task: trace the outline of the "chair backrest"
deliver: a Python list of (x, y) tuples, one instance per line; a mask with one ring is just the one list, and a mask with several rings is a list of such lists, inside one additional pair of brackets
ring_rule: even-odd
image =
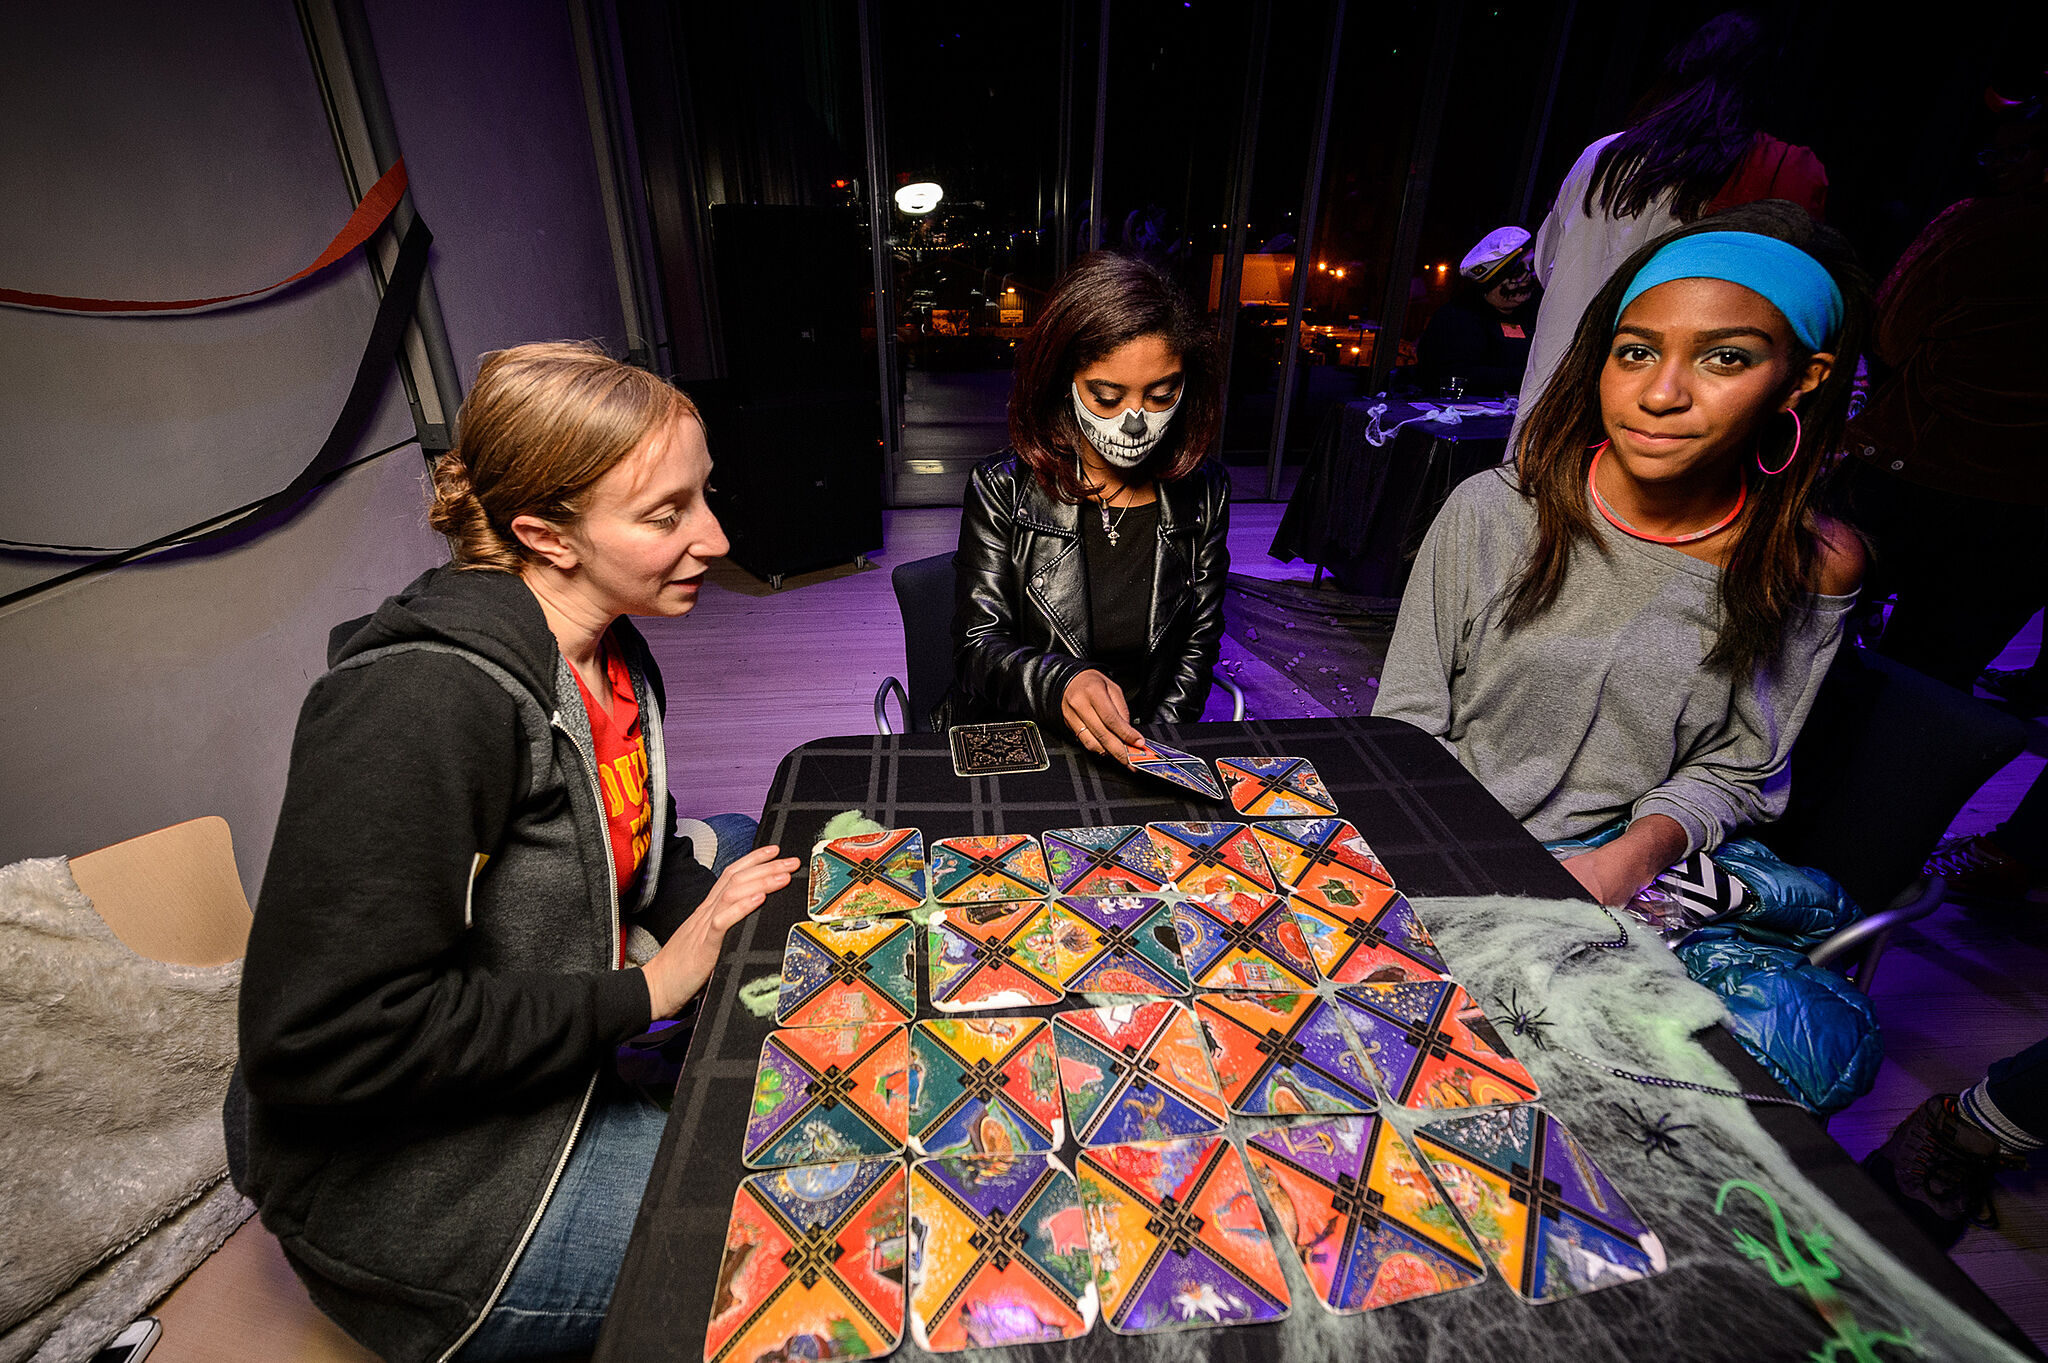
[(1834, 876), (1867, 913), (1883, 909), (1918, 875), (1923, 862), (1966, 802), (1988, 778), (2030, 745), (2037, 728), (1893, 661), (1845, 644), (1838, 654), (1791, 756), (1791, 800), (1785, 817), (1754, 834), (1787, 862), (1816, 867)]
[(890, 576), (902, 619), (905, 645), (907, 707), (906, 726), (911, 732), (931, 732), (931, 712), (942, 700), (951, 684), (953, 669), (952, 621), (955, 589), (954, 554), (949, 552), (897, 565)]
[(174, 965), (213, 966), (236, 960), (244, 954), (252, 917), (235, 865), (229, 825), (219, 816), (207, 816), (158, 830), (69, 860), (72, 876), (119, 939), (141, 956)]

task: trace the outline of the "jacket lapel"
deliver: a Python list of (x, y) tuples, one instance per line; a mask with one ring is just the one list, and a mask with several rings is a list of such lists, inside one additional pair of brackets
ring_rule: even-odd
[[(1047, 619), (1051, 621), (1065, 647), (1077, 658), (1086, 658), (1092, 646), (1085, 571), (1079, 563), (1068, 561), (1080, 553), (1080, 506), (1051, 500), (1039, 487), (1035, 479), (1025, 477), (1015, 514), (1018, 521), (1039, 534), (1055, 537), (1060, 545), (1051, 558), (1033, 568), (1025, 589)], [(1058, 582), (1064, 573), (1072, 572), (1080, 583), (1079, 611), (1061, 609), (1047, 587)]]

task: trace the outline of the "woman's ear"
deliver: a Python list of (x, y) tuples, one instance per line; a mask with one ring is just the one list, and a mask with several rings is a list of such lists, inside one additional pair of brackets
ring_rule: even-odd
[(580, 561), (577, 552), (560, 527), (531, 514), (522, 514), (513, 518), (509, 528), (525, 547), (556, 569), (567, 572), (578, 566)]
[(1796, 381), (1781, 411), (1792, 411), (1803, 396), (1813, 391), (1827, 380), (1832, 373), (1835, 362), (1835, 355), (1825, 352), (1817, 352), (1810, 356), (1803, 371)]

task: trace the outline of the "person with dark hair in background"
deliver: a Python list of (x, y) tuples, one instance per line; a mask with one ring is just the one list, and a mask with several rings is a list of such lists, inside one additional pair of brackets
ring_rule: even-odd
[(1507, 226), (1490, 233), (1461, 260), (1457, 293), (1432, 315), (1417, 344), (1419, 376), (1426, 392), (1442, 392), (1455, 379), (1458, 391), (1447, 396), (1499, 396), (1519, 390), (1527, 360), (1541, 293), (1528, 260), (1530, 234), (1521, 227)]
[(1854, 534), (1815, 515), (1815, 491), (1842, 430), (1867, 311), (1867, 288), (1842, 239), (1787, 203), (1759, 203), (1668, 234), (1634, 253), (1588, 307), (1558, 374), (1530, 415), (1515, 465), (1472, 476), (1453, 491), (1423, 544), (1401, 606), (1373, 713), (1410, 722), (1439, 739), (1538, 839), (1600, 842), (1563, 863), (1600, 903), (1620, 906), (1675, 862), (1784, 811), (1788, 755), (1833, 656), (1861, 576), (1862, 550)]
[(1223, 630), (1223, 590), (1228, 567), (1229, 476), (1210, 456), (1219, 437), (1220, 385), (1203, 316), (1161, 267), (1131, 256), (1100, 251), (1085, 257), (1058, 283), (1017, 355), (1009, 415), (1011, 446), (975, 468), (966, 491), (956, 565), (952, 719), (1028, 718), (1069, 728), (1087, 748), (1124, 762), (1137, 723), (1199, 721), (1210, 688)]
[(1758, 18), (1732, 10), (1708, 21), (1667, 56), (1660, 82), (1644, 97), (1626, 129), (1588, 145), (1568, 172), (1534, 242), (1532, 264), (1544, 291), (1520, 394), (1519, 415), (1508, 445), (1511, 458), (1529, 413), (1571, 342), (1587, 305), (1624, 258), (1670, 229), (1744, 203), (1777, 197), (1797, 203), (1819, 221), (1824, 214), (1827, 178), (1813, 152), (1772, 138), (1759, 127), (1771, 53)]
[[(1960, 201), (1939, 215), (1907, 249), (1879, 292), (1872, 350), (1876, 380), (1869, 403), (1849, 429), (1843, 481), (1845, 512), (1873, 541), (1872, 598), (1897, 595), (1878, 646), (1883, 654), (1964, 691), (2048, 600), (2048, 272), (2041, 260), (2048, 233), (2048, 119), (2038, 98), (1998, 129), (1993, 146), (1978, 158), (1990, 173), (1992, 193)], [(2048, 878), (2048, 779), (2029, 790), (2006, 823), (1988, 834), (1953, 839), (1938, 849), (1926, 867), (1963, 895), (2015, 901)]]

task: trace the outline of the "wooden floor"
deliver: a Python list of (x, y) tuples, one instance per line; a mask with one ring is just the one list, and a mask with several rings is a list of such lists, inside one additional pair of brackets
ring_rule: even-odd
[[(821, 735), (873, 732), (872, 698), (885, 675), (903, 675), (902, 629), (887, 570), (896, 564), (953, 549), (957, 539), (958, 509), (936, 508), (888, 512), (886, 547), (865, 571), (841, 568), (788, 579), (779, 593), (729, 563), (715, 565), (696, 611), (682, 621), (642, 623), (669, 682), (671, 784), (683, 812), (760, 811), (775, 768), (788, 750)], [(1833, 1120), (1830, 1131), (1856, 1157), (1874, 1147), (1928, 1094), (1960, 1090), (1981, 1078), (1988, 1063), (2048, 1037), (2048, 903), (2018, 912), (1969, 911), (1953, 904), (1895, 938), (1877, 977), (1874, 993), (1888, 1054), (1874, 1091)], [(1955, 1250), (1956, 1260), (2037, 1342), (2048, 1348), (2048, 1174), (2037, 1170), (2007, 1177), (2001, 1184), (1998, 1229), (1972, 1229)], [(1274, 580), (1309, 581), (1309, 565), (1280, 563), (1266, 554), (1283, 507), (1277, 503), (1240, 503), (1232, 508), (1232, 571)], [(1993, 779), (1957, 819), (1955, 832), (1985, 832), (2006, 816), (2041, 769), (2041, 759), (2024, 757)], [(2000, 662), (2009, 667), (2031, 662), (2040, 632), (2031, 626)], [(1268, 706), (1304, 704), (1281, 681), (1267, 690)], [(1226, 640), (1226, 660), (1262, 668)], [(1252, 714), (1279, 717), (1255, 704)]]

